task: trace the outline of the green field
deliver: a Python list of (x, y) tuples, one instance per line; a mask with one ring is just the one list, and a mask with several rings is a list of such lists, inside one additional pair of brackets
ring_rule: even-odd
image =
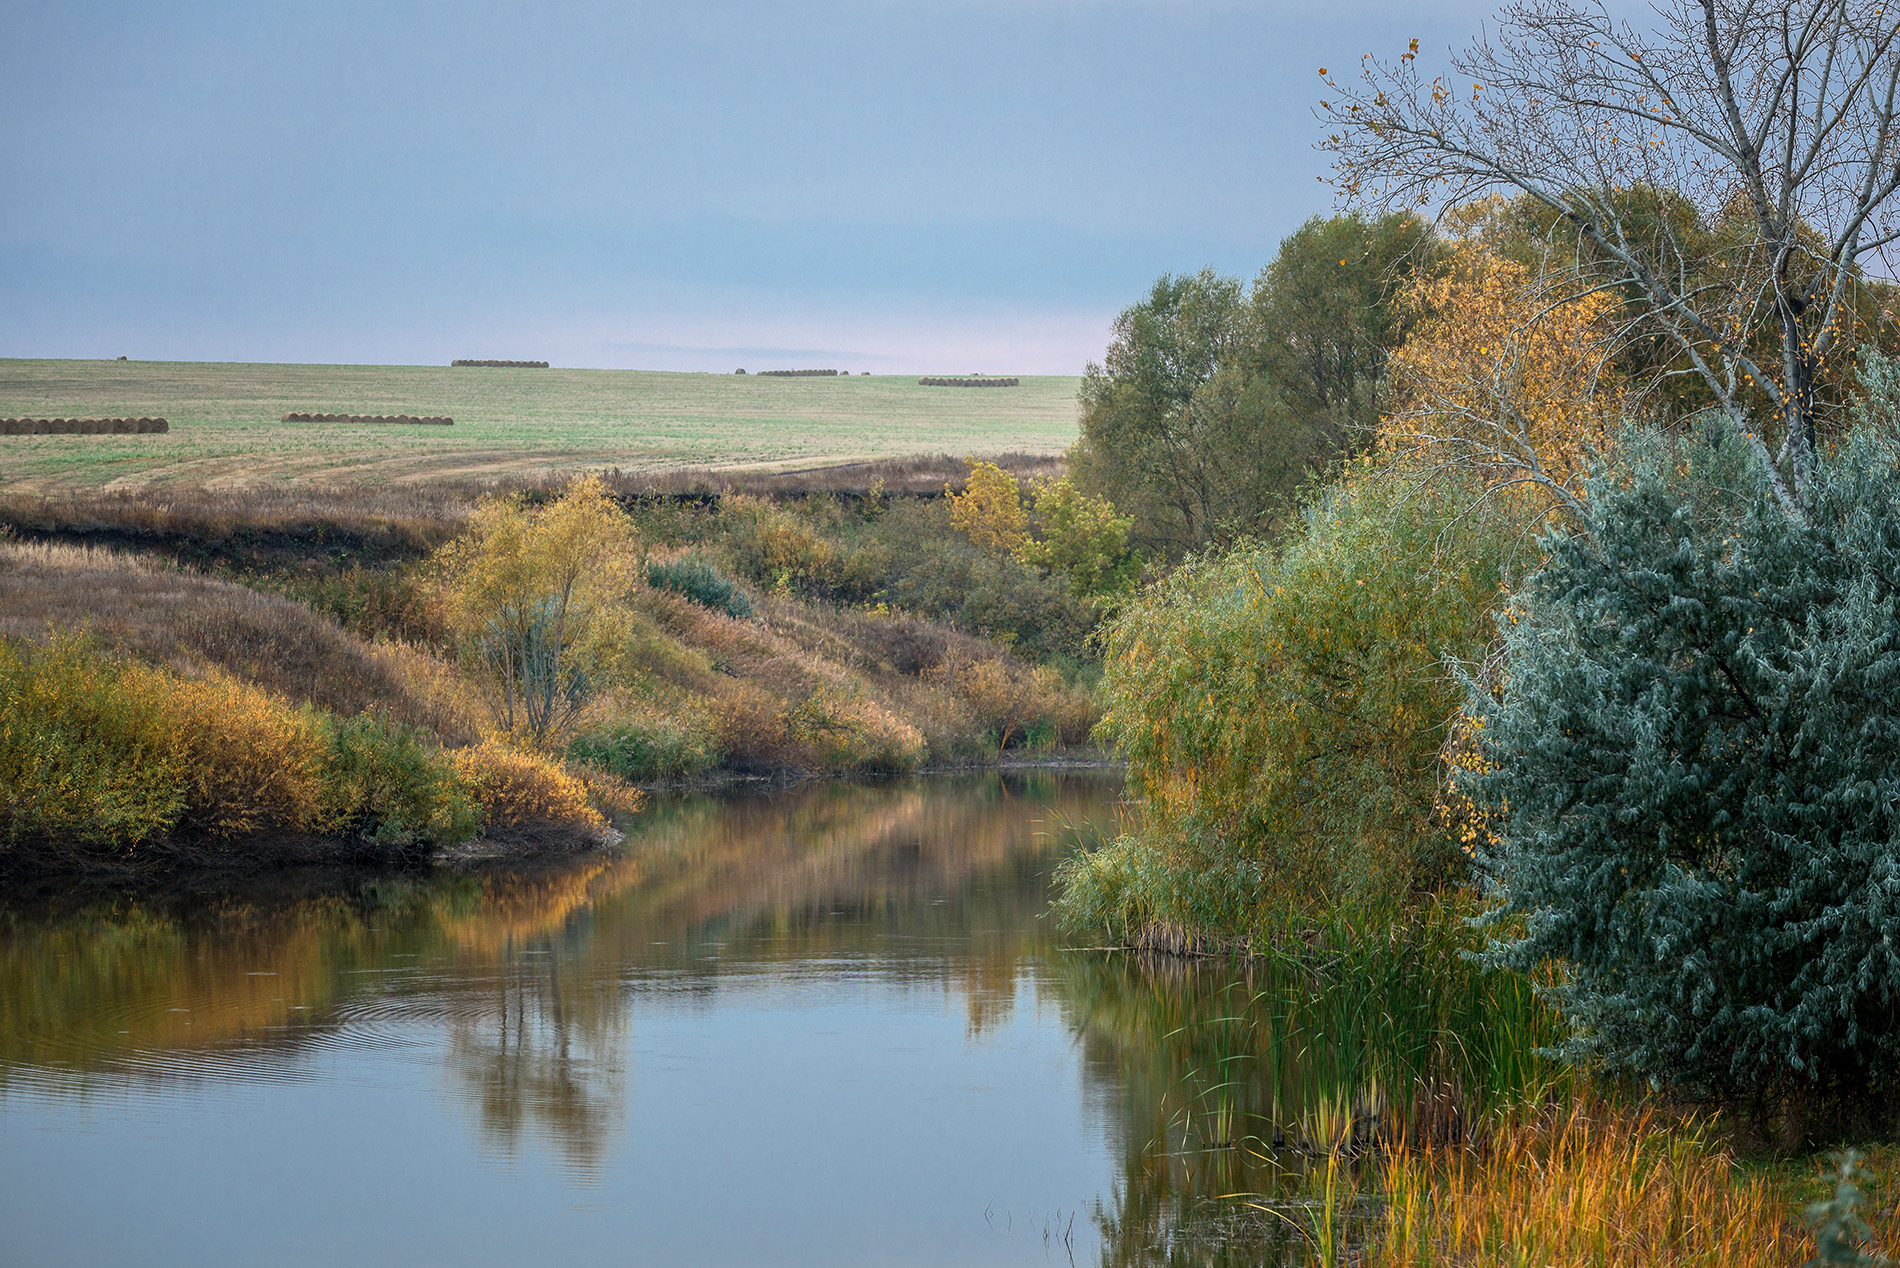
[[(170, 434), (0, 436), (0, 486), (16, 489), (163, 484), (223, 486), (282, 482), (375, 483), (583, 468), (654, 470), (681, 467), (789, 469), (914, 454), (1058, 454), (1076, 436), (1076, 376), (1025, 377), (1015, 389), (925, 388), (906, 376), (784, 378), (636, 371), (0, 359), (0, 417), (165, 417)], [(453, 428), (279, 422), (290, 411), (367, 414), (448, 414)]]

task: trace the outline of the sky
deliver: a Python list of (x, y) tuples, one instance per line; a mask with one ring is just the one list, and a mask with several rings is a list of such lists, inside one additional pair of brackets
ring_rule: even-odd
[(1319, 68), (1400, 51), (1416, 36), (1429, 57), (1474, 36), (1493, 3), (1001, 0), (621, 3), (218, 2), (98, 4), (3, 0), (0, 32), (0, 356), (427, 364), (462, 358), (546, 359), (560, 366), (692, 370), (828, 367), (884, 373), (1074, 374), (1103, 353), (1113, 318), (1162, 274), (1202, 268), (1251, 278), (1304, 219), (1335, 210), (1315, 118)]

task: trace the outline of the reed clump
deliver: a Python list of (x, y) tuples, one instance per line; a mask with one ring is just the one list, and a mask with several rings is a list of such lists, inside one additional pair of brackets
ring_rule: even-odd
[(1806, 1261), (1809, 1249), (1792, 1201), (1764, 1176), (1743, 1169), (1707, 1119), (1670, 1120), (1657, 1109), (1593, 1096), (1506, 1119), (1489, 1128), (1474, 1148), (1399, 1141), (1365, 1169), (1375, 1186), (1362, 1252), (1367, 1263), (1482, 1268), (1535, 1264), (1552, 1268), (1783, 1268)]

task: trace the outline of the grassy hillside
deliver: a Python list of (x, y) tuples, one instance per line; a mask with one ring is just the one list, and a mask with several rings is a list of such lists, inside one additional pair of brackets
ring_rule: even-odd
[[(919, 387), (913, 377), (782, 378), (635, 371), (342, 366), (0, 359), (0, 417), (163, 416), (172, 424), (167, 435), (0, 437), (0, 485), (17, 491), (81, 486), (163, 484), (238, 486), (289, 481), (330, 483), (451, 478), (485, 479), (538, 470), (608, 467), (647, 472), (677, 467), (799, 467), (918, 454), (1057, 454), (1074, 439), (1076, 377), (1025, 378), (1019, 388), (982, 391)], [(451, 414), (452, 429), (279, 422), (290, 411), (371, 414)]]

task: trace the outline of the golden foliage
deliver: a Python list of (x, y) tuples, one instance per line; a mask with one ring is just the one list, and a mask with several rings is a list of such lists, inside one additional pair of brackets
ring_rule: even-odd
[(1621, 390), (1604, 362), (1614, 298), (1592, 292), (1553, 303), (1553, 286), (1527, 266), (1467, 241), (1455, 249), (1449, 271), (1417, 278), (1404, 299), (1421, 320), (1411, 338), (1392, 356), (1391, 369), (1397, 406), (1382, 422), (1379, 442), (1385, 453), (1479, 472), (1489, 486), (1536, 485), (1562, 503), (1575, 505), (1581, 475), (1610, 439), (1622, 406)]
[(438, 551), (436, 561), (451, 626), (463, 640), (466, 665), (483, 689), (495, 723), (503, 730), (538, 745), (563, 732), (586, 697), (592, 666), (612, 643), (617, 602), (632, 585), (634, 528), (596, 475), (576, 479), (557, 500), (536, 510), (520, 496), (483, 500), (472, 517), (468, 531)]
[(945, 494), (950, 506), (952, 526), (979, 547), (997, 556), (1011, 555), (1023, 547), (1027, 537), (1028, 517), (1022, 501), (1022, 491), (1015, 477), (995, 464), (970, 458), (968, 462), (969, 470), (964, 492), (954, 494), (946, 484)]
[(482, 809), (486, 831), (567, 827), (576, 827), (597, 831), (606, 828), (606, 821), (590, 802), (587, 785), (559, 765), (491, 738), (479, 745), (459, 750), (453, 757), (454, 771)]
[(320, 833), (329, 827), (324, 776), (329, 746), (319, 715), (307, 708), (296, 708), (225, 675), (213, 674), (201, 680), (173, 680), (167, 684), (168, 704), (176, 743), (189, 775), (185, 821), (215, 837), (230, 838), (271, 830)]
[(0, 843), (35, 838), (118, 845), (134, 843), (172, 828), (185, 810), (184, 769), (165, 704), (166, 674), (99, 657), (78, 637), (64, 635), (41, 647), (0, 637), (0, 790)]

